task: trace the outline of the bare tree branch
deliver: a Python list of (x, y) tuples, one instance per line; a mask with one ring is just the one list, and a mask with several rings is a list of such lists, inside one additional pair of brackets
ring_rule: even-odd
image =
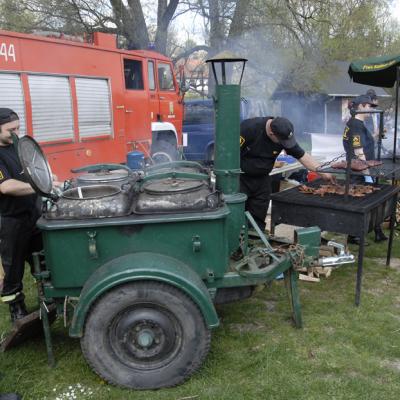
[(194, 47), (193, 47), (179, 54), (174, 58), (172, 59), (174, 63), (175, 63), (181, 59), (185, 59), (189, 57), (192, 54), (198, 51), (204, 51), (208, 52), (210, 51), (210, 47), (205, 45), (199, 45)]

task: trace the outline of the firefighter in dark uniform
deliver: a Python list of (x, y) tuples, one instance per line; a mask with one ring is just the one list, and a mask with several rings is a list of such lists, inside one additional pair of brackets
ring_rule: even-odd
[(0, 108), (0, 243), (0, 253), (5, 275), (1, 295), (2, 302), (9, 304), (12, 322), (27, 315), (24, 299), (22, 279), (24, 274), (25, 261), (32, 263), (32, 251), (38, 251), (42, 249), (42, 240), (40, 232), (36, 227), (36, 222), (40, 214), (38, 204), (38, 197), (31, 186), (27, 181), (23, 173), (16, 149), (17, 136), (19, 132), (19, 118), (15, 112), (7, 108)]
[[(367, 128), (371, 136), (375, 143), (378, 139), (379, 135), (379, 118), (378, 114), (367, 114), (367, 116), (364, 122), (365, 127)], [(374, 89), (371, 89), (367, 90), (366, 95), (369, 96), (373, 105), (372, 107), (378, 107), (379, 103), (378, 98)]]
[[(297, 144), (294, 135), (294, 129), (292, 124), (288, 119), (280, 117), (258, 117), (242, 121), (240, 128), (240, 147), (241, 167), (242, 173), (240, 177), (240, 190), (248, 196), (245, 207), (251, 214), (258, 226), (263, 230), (265, 229), (265, 220), (267, 213), (270, 197), (271, 187), (271, 180), (269, 174), (273, 168), (276, 159), (283, 149), (290, 155), (299, 160), (302, 165), (313, 172), (320, 165)], [(327, 174), (320, 174), (324, 179), (332, 182), (336, 182), (334, 176)]]
[[(343, 146), (346, 153), (351, 152), (351, 159), (371, 160), (375, 160), (374, 140), (371, 134), (365, 125), (365, 122), (368, 118), (370, 114), (367, 113), (363, 114), (357, 114), (349, 119), (345, 127), (343, 135)], [(360, 111), (367, 111), (378, 105), (367, 95), (360, 95), (351, 101), (348, 108)], [(369, 169), (364, 171), (365, 176), (356, 175), (352, 176), (351, 179), (352, 183), (360, 184), (367, 183), (373, 183), (373, 179), (369, 174)], [(383, 232), (380, 225), (375, 226), (375, 241), (378, 242), (387, 240), (386, 236)], [(361, 243), (359, 237), (349, 236), (348, 241), (350, 243), (357, 244)], [(352, 146), (350, 146), (349, 139), (352, 136)]]

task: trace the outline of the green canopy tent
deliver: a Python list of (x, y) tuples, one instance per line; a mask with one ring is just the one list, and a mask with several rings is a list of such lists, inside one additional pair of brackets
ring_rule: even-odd
[(372, 57), (352, 62), (349, 67), (348, 73), (353, 81), (357, 83), (381, 87), (392, 87), (396, 84), (396, 96), (395, 119), (394, 136), (393, 159), (395, 163), (396, 159), (397, 127), (398, 115), (399, 89), (400, 71), (400, 55), (395, 56), (390, 56)]

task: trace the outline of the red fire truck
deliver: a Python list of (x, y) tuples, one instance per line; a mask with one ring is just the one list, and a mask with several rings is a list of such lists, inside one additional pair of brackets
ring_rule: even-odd
[[(153, 51), (136, 50), (132, 51), (117, 49), (115, 35), (95, 32), (90, 43), (9, 32), (0, 30), (0, 107), (10, 107), (19, 114), (21, 122), (21, 133), (32, 136), (41, 144), (54, 172), (61, 180), (71, 176), (70, 169), (89, 164), (112, 162), (123, 163), (128, 152), (137, 148), (149, 157), (152, 152), (175, 147), (181, 144), (182, 116), (183, 112), (181, 97), (170, 59)], [(164, 144), (156, 147), (162, 140)]]

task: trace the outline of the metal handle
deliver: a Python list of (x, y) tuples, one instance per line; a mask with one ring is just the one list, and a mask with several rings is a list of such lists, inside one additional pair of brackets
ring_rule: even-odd
[(129, 109), (126, 109), (125, 112), (128, 113), (132, 113), (133, 111)]
[(89, 238), (88, 248), (91, 260), (92, 259), (96, 259), (98, 258), (97, 245), (95, 237), (96, 237), (97, 233), (98, 232), (87, 232), (87, 234)]
[(200, 237), (199, 235), (194, 235), (192, 239), (193, 248), (193, 252), (199, 252), (201, 248), (201, 244)]
[(118, 105), (117, 104), (116, 109), (123, 109), (126, 107), (123, 105)]
[(166, 98), (163, 96), (159, 96), (160, 101), (161, 100), (165, 100)]

